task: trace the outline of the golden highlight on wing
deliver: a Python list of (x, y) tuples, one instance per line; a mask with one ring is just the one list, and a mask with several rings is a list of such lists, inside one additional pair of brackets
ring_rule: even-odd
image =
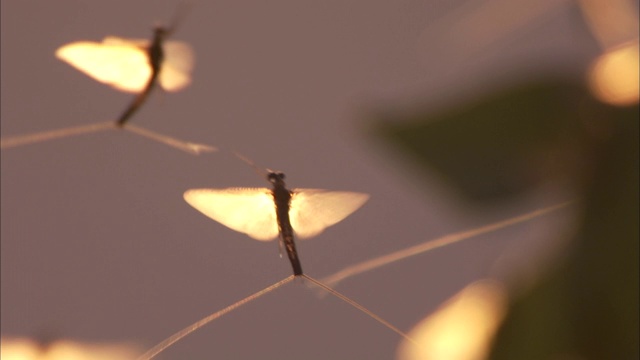
[(162, 88), (168, 91), (178, 91), (188, 86), (191, 82), (191, 73), (194, 66), (195, 58), (192, 48), (187, 43), (175, 41), (166, 41), (163, 45), (164, 55), (164, 59), (159, 76), (159, 82)]
[(274, 200), (271, 191), (265, 188), (228, 188), (226, 189), (195, 189), (187, 190), (184, 194), (185, 201), (208, 217), (236, 231), (244, 233), (257, 240), (265, 241), (272, 240), (277, 237), (279, 233), (276, 216)]
[(96, 80), (126, 92), (139, 92), (144, 89), (151, 75), (151, 69), (145, 48), (139, 45), (140, 41), (128, 41), (114, 37), (107, 37), (103, 42), (79, 41), (62, 46), (55, 53), (57, 57)]
[[(144, 90), (152, 73), (147, 52), (149, 41), (141, 39), (126, 39), (112, 36), (104, 37), (103, 42), (80, 41), (61, 46), (56, 52), (56, 56), (94, 79), (126, 92), (139, 92)], [(158, 79), (162, 88), (168, 91), (179, 91), (191, 83), (191, 74), (194, 64), (194, 54), (191, 46), (186, 43), (177, 41), (168, 41), (163, 44), (164, 58)]]
[(309, 238), (319, 234), (328, 227), (340, 222), (363, 205), (369, 198), (368, 194), (352, 192), (336, 191), (332, 191), (317, 189), (294, 189), (291, 201), (289, 214), (292, 227), (299, 238)]

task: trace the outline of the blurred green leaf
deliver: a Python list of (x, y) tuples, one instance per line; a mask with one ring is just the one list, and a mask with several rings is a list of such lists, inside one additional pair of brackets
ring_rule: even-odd
[(585, 359), (638, 359), (640, 355), (639, 310), (640, 303), (639, 294), (640, 271), (639, 260), (639, 183), (638, 108), (622, 110), (611, 109), (609, 120), (613, 125), (613, 134), (598, 150), (598, 158), (593, 175), (585, 189), (584, 195), (584, 212), (580, 228), (574, 239), (574, 248), (557, 268), (547, 272), (531, 291), (515, 300), (496, 343), (492, 359), (547, 359), (552, 358)]
[(583, 159), (576, 160), (576, 154), (581, 153), (587, 136), (583, 124), (584, 114), (602, 113), (604, 106), (595, 101), (581, 85), (565, 82), (548, 81), (529, 84), (487, 95), (468, 104), (460, 105), (439, 114), (424, 112), (409, 117), (397, 116), (379, 116), (376, 130), (415, 160), (418, 166), (438, 171), (446, 181), (469, 199), (476, 201), (500, 200), (519, 194), (548, 179), (564, 176), (576, 166), (582, 166)]
[(581, 220), (566, 255), (552, 268), (539, 270), (539, 279), (526, 294), (520, 294), (511, 303), (507, 317), (496, 339), (490, 359), (638, 359), (640, 355), (639, 310), (640, 303), (639, 192), (640, 177), (639, 106), (621, 108), (611, 107), (595, 101), (581, 84), (547, 81), (517, 87), (496, 93), (436, 115), (425, 112), (409, 118), (386, 116), (379, 121), (377, 130), (416, 162), (419, 167), (438, 171), (446, 182), (477, 206), (518, 195), (546, 181), (562, 181), (574, 188), (582, 207)]

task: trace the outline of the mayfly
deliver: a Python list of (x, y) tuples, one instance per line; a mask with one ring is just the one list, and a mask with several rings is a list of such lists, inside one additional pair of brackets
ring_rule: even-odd
[[(293, 274), (221, 310), (215, 312), (178, 331), (147, 351), (137, 360), (150, 360), (170, 346), (203, 326), (276, 289), (290, 282), (295, 278), (303, 279), (337, 297), (403, 337), (410, 342), (415, 343), (409, 336), (390, 323), (353, 300), (343, 295), (319, 281), (303, 273), (294, 241), (294, 233), (301, 238), (309, 238), (320, 234), (324, 229), (341, 221), (362, 206), (369, 198), (369, 194), (315, 189), (298, 189), (288, 190), (284, 184), (284, 173), (268, 171), (267, 179), (272, 185), (274, 189), (260, 188), (192, 189), (185, 192), (184, 197), (189, 204), (207, 216), (234, 230), (244, 233), (257, 240), (265, 241), (272, 240), (280, 234), (280, 240), (284, 245), (293, 269)], [(248, 159), (236, 154), (242, 160), (254, 166)]]
[(194, 56), (191, 47), (183, 42), (165, 40), (174, 32), (178, 17), (184, 13), (179, 10), (171, 28), (155, 27), (152, 41), (139, 39), (126, 39), (110, 36), (104, 38), (102, 42), (78, 41), (60, 47), (55, 53), (57, 57), (93, 78), (122, 91), (138, 93), (133, 100), (114, 123), (110, 122), (86, 125), (5, 138), (0, 140), (0, 148), (4, 149), (23, 145), (117, 128), (128, 130), (142, 136), (192, 154), (217, 151), (216, 147), (203, 144), (187, 142), (133, 125), (124, 126), (145, 101), (157, 83), (166, 91), (178, 91), (189, 85), (194, 62)]
[(280, 241), (287, 253), (295, 276), (303, 275), (303, 271), (294, 241), (294, 234), (303, 239), (318, 235), (326, 228), (339, 222), (361, 207), (368, 200), (369, 195), (361, 193), (312, 189), (286, 189), (283, 173), (270, 171), (266, 177), (274, 189), (259, 188), (195, 189), (187, 190), (184, 194), (185, 201), (207, 216), (236, 231), (244, 233), (256, 240), (265, 241), (274, 240), (280, 233)]
[(135, 39), (126, 39), (109, 36), (104, 38), (102, 42), (84, 41), (78, 41), (60, 47), (56, 52), (56, 56), (91, 77), (122, 91), (138, 93), (116, 122), (117, 126), (123, 126), (144, 102), (157, 82), (166, 91), (178, 91), (189, 85), (191, 81), (190, 74), (192, 70), (194, 61), (193, 51), (189, 45), (183, 42), (171, 41), (164, 41), (173, 33), (174, 28), (156, 27), (151, 41)]

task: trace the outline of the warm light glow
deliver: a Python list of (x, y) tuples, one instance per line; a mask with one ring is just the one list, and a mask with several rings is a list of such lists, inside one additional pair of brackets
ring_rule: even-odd
[(128, 92), (139, 92), (144, 89), (151, 75), (151, 69), (147, 55), (144, 49), (131, 43), (112, 43), (106, 38), (102, 43), (86, 41), (74, 42), (60, 47), (56, 52), (56, 56), (96, 80), (112, 86), (117, 89)]
[[(56, 56), (91, 77), (122, 91), (131, 92), (140, 92), (145, 88), (151, 76), (152, 72), (146, 49), (150, 42), (143, 40), (132, 40), (113, 37), (107, 37), (101, 42), (81, 41), (70, 43), (59, 48), (56, 52)], [(164, 58), (158, 80), (163, 89), (170, 91), (177, 91), (190, 84), (190, 74), (193, 67), (194, 57), (190, 46), (184, 43), (172, 41), (168, 41), (163, 44)]]
[(0, 347), (0, 358), (3, 360), (121, 360), (134, 359), (138, 356), (139, 352), (136, 348), (130, 345), (116, 344), (85, 344), (64, 340), (57, 341), (46, 344), (41, 344), (33, 340), (24, 338), (10, 339), (3, 338)]
[[(184, 199), (192, 206), (210, 218), (236, 231), (244, 233), (257, 240), (266, 241), (275, 239), (279, 234), (274, 201), (271, 190), (264, 188), (229, 188), (227, 189), (194, 189), (184, 192)], [(294, 189), (290, 205), (289, 215), (292, 228), (300, 238), (308, 238), (318, 235), (326, 228), (339, 222), (355, 211), (367, 201), (369, 195), (360, 193), (331, 191), (315, 189)]]
[(341, 221), (361, 207), (369, 198), (368, 194), (351, 192), (331, 191), (316, 189), (294, 189), (289, 214), (292, 227), (299, 238), (303, 239), (316, 236), (327, 228)]
[(226, 189), (192, 189), (185, 192), (184, 197), (185, 201), (208, 217), (236, 231), (244, 233), (257, 240), (265, 241), (272, 240), (278, 236), (278, 229), (274, 201), (269, 189), (263, 188), (230, 188)]
[(638, 103), (639, 95), (639, 65), (640, 67), (638, 41), (632, 43), (628, 43), (608, 50), (595, 61), (589, 73), (589, 81), (591, 90), (601, 101), (615, 105), (630, 105)]
[(159, 82), (162, 88), (168, 91), (178, 91), (189, 85), (191, 81), (191, 73), (194, 66), (195, 58), (191, 46), (183, 42), (173, 41), (166, 41), (163, 45), (164, 55), (164, 59), (159, 77)]
[(0, 359), (9, 360), (28, 360), (37, 359), (40, 354), (41, 350), (36, 342), (28, 339), (5, 339), (3, 338), (0, 343)]
[(502, 285), (492, 280), (482, 280), (468, 286), (449, 300), (434, 313), (423, 320), (410, 331), (409, 336), (417, 341), (419, 346), (406, 341), (400, 344), (398, 351), (398, 359), (405, 360), (439, 360), (443, 359), (452, 360), (477, 360), (486, 359), (491, 341), (504, 315), (506, 303), (506, 294)]

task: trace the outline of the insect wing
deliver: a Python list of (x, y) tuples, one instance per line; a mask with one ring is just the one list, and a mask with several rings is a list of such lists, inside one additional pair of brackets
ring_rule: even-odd
[(271, 240), (278, 236), (278, 230), (275, 205), (271, 191), (265, 188), (229, 188), (225, 189), (195, 189), (187, 190), (184, 194), (185, 201), (208, 217), (236, 231), (244, 233), (257, 240), (266, 241)]
[(191, 81), (191, 74), (194, 64), (194, 54), (191, 46), (184, 42), (172, 41), (166, 41), (163, 45), (164, 59), (159, 76), (159, 81), (162, 88), (168, 91), (178, 91), (189, 85)]
[(60, 47), (56, 52), (56, 56), (94, 79), (125, 92), (138, 92), (144, 89), (151, 75), (151, 70), (147, 54), (142, 41), (130, 41), (114, 37), (106, 37), (103, 42), (78, 41)]
[(331, 191), (316, 189), (294, 189), (291, 201), (289, 214), (292, 227), (299, 238), (309, 238), (320, 234), (324, 229), (341, 221), (362, 206), (369, 198), (369, 194), (351, 192)]
[(151, 42), (147, 39), (131, 38), (122, 38), (114, 36), (107, 36), (102, 40), (102, 44), (108, 45), (127, 46), (134, 46), (139, 48), (144, 51), (149, 48)]

